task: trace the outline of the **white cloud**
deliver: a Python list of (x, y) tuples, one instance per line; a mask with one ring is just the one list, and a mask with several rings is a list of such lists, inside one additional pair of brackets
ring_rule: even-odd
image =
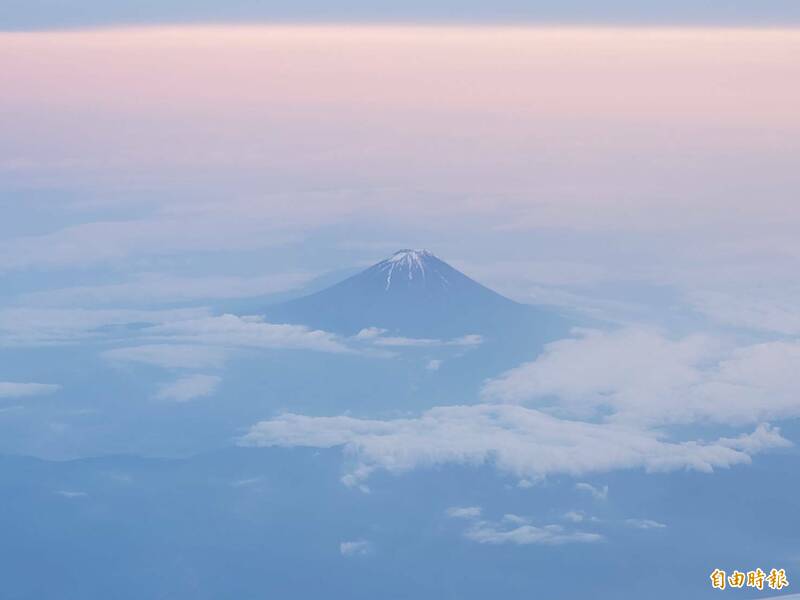
[(375, 327), (361, 329), (352, 339), (355, 340), (369, 342), (377, 346), (394, 347), (467, 347), (478, 346), (484, 342), (482, 336), (475, 334), (465, 335), (457, 338), (447, 339), (421, 338), (413, 338), (398, 336), (386, 336), (387, 330)]
[(464, 534), (468, 539), (484, 544), (547, 545), (557, 545), (569, 543), (590, 543), (602, 541), (603, 537), (600, 534), (576, 531), (568, 531), (558, 525), (547, 525), (540, 527), (528, 524), (518, 525), (514, 522), (510, 528), (507, 523), (497, 523), (482, 521), (471, 526)]
[(531, 523), (531, 520), (527, 517), (520, 516), (515, 514), (508, 513), (502, 516), (501, 522), (506, 523), (510, 523), (518, 525)]
[(739, 425), (800, 415), (800, 397), (795, 391), (800, 388), (800, 341), (776, 341), (735, 348), (707, 336), (696, 335), (674, 340), (655, 331), (639, 328), (629, 328), (613, 332), (579, 331), (579, 337), (563, 340), (550, 344), (542, 355), (532, 362), (521, 365), (486, 383), (482, 391), (485, 398), (499, 401), (542, 405), (555, 414), (584, 418), (607, 414), (607, 421), (651, 425), (711, 422)]
[(609, 489), (607, 485), (600, 488), (594, 486), (588, 483), (584, 482), (579, 482), (575, 484), (575, 488), (578, 490), (587, 492), (592, 495), (592, 497), (598, 500), (606, 500), (608, 497), (608, 493)]
[(16, 398), (43, 395), (53, 393), (59, 390), (61, 386), (52, 384), (30, 383), (4, 382), (0, 382), (0, 398)]
[(353, 352), (335, 334), (298, 325), (268, 323), (260, 316), (240, 316), (226, 314), (219, 316), (206, 316), (199, 318), (169, 322), (149, 328), (144, 333), (154, 339), (174, 341), (197, 344), (247, 347), (271, 349), (299, 349), (338, 353)]
[(372, 340), (382, 335), (388, 331), (382, 328), (374, 327), (369, 327), (360, 330), (354, 337), (354, 339), (361, 340)]
[(750, 463), (752, 453), (768, 448), (791, 445), (774, 429), (761, 424), (754, 433), (734, 439), (722, 439), (712, 442), (690, 441), (667, 441), (661, 433), (615, 424), (601, 424), (562, 420), (537, 410), (513, 405), (484, 405), (431, 408), (416, 419), (372, 420), (349, 417), (315, 417), (287, 414), (254, 425), (240, 441), (241, 445), (326, 447), (343, 446), (358, 462), (346, 479), (352, 485), (364, 480), (376, 469), (398, 472), (450, 463), (472, 465), (491, 464), (500, 470), (521, 479), (534, 479), (560, 473), (576, 476), (625, 468), (641, 468), (651, 472), (690, 469), (709, 472), (716, 468)]
[(238, 316), (230, 314), (212, 316), (207, 308), (195, 308), (164, 310), (18, 308), (0, 309), (0, 345), (19, 346), (38, 346), (84, 342), (88, 340), (119, 337), (132, 338), (148, 343), (129, 348), (112, 349), (104, 355), (113, 360), (142, 362), (173, 368), (199, 368), (220, 366), (224, 360), (224, 347), (245, 347), (271, 349), (301, 349), (337, 353), (354, 352), (335, 334), (298, 325), (268, 323), (260, 316)]
[(106, 359), (117, 362), (133, 362), (157, 366), (172, 369), (199, 369), (220, 367), (225, 363), (226, 353), (224, 349), (217, 347), (170, 344), (153, 344), (113, 349), (102, 353)]
[(586, 519), (586, 515), (581, 511), (568, 511), (562, 516), (566, 520), (575, 523), (579, 523), (584, 521)]
[[(602, 540), (602, 536), (592, 533), (565, 531), (560, 525), (549, 525), (538, 527), (532, 524), (532, 520), (528, 517), (512, 514), (505, 514), (499, 521), (481, 520), (482, 508), (475, 506), (470, 507), (451, 507), (444, 512), (448, 517), (467, 520), (471, 523), (464, 533), (464, 537), (477, 542), (487, 544), (506, 544), (527, 545), (531, 544), (552, 545), (577, 542), (594, 542)], [(573, 521), (578, 522), (583, 519)]]
[(372, 551), (372, 547), (371, 543), (365, 540), (357, 540), (355, 541), (345, 541), (340, 543), (340, 551), (341, 555), (346, 557), (357, 556), (364, 556), (369, 555)]
[(177, 380), (171, 383), (161, 386), (156, 394), (156, 398), (165, 400), (169, 400), (179, 402), (186, 402), (201, 397), (211, 396), (216, 390), (221, 381), (221, 377), (208, 375), (197, 374), (177, 379)]
[(476, 346), (482, 344), (483, 340), (482, 336), (475, 334), (471, 334), (460, 337), (446, 340), (423, 338), (412, 338), (391, 336), (383, 337), (376, 337), (373, 343), (378, 346), (399, 347), (429, 347), (446, 346), (465, 347)]
[(426, 366), (426, 370), (433, 371), (438, 371), (440, 368), (443, 362), (441, 359), (432, 359), (427, 362)]
[(627, 519), (625, 522), (627, 525), (634, 528), (647, 530), (654, 529), (663, 529), (667, 527), (665, 524), (649, 519)]
[(468, 507), (449, 507), (445, 512), (448, 517), (455, 518), (470, 519), (480, 517), (482, 511), (481, 507), (475, 506)]
[(129, 330), (145, 325), (151, 325), (185, 319), (196, 319), (209, 314), (207, 309), (200, 308), (165, 310), (96, 310), (72, 309), (19, 308), (0, 309), (0, 346), (33, 346), (74, 343), (110, 335), (115, 330)]
[(757, 292), (751, 290), (721, 291), (717, 290), (693, 291), (688, 295), (689, 301), (697, 310), (716, 322), (754, 330), (793, 336), (800, 335), (800, 288), (784, 282), (780, 288), (759, 286)]
[(200, 299), (219, 299), (252, 297), (291, 290), (307, 282), (311, 276), (306, 273), (280, 273), (268, 276), (248, 277), (219, 276), (205, 277), (184, 277), (153, 273), (136, 274), (132, 281), (122, 283), (90, 286), (77, 286), (27, 294), (21, 297), (21, 301), (27, 305), (64, 306), (94, 306), (115, 305), (132, 306), (156, 302), (182, 302)]
[(298, 325), (267, 323), (261, 316), (238, 316), (230, 314), (212, 316), (207, 308), (195, 308), (163, 310), (18, 308), (0, 309), (0, 345), (17, 346), (38, 346), (84, 342), (88, 340), (119, 337), (132, 338), (148, 342), (135, 347), (110, 350), (104, 355), (112, 360), (135, 361), (175, 368), (201, 368), (205, 366), (218, 366), (224, 361), (224, 350), (216, 347), (246, 347), (270, 349), (302, 349), (337, 353), (354, 352), (335, 334)]
[(83, 498), (88, 497), (88, 493), (80, 491), (58, 490), (60, 491), (54, 492), (58, 495), (68, 499), (72, 499)]

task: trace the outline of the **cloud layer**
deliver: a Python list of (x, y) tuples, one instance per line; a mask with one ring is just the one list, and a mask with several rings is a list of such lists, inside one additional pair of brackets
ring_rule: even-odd
[(577, 337), (552, 343), (537, 360), (522, 365), (485, 384), (482, 394), (486, 399), (540, 406), (557, 414), (580, 418), (595, 418), (604, 414), (609, 422), (647, 425), (682, 424), (704, 422), (740, 425), (800, 415), (800, 341), (773, 341), (743, 346), (734, 346), (720, 339), (705, 335), (672, 338), (652, 329), (634, 327), (615, 331), (579, 331)]
[(544, 477), (557, 474), (579, 475), (625, 468), (639, 468), (649, 471), (669, 471), (679, 469), (691, 469), (708, 472), (714, 469), (749, 463), (752, 454), (771, 448), (791, 445), (775, 429), (761, 424), (753, 433), (735, 438), (723, 438), (710, 442), (666, 440), (660, 433), (619, 425), (589, 423), (559, 419), (537, 410), (511, 405), (441, 406), (427, 411), (417, 418), (386, 420), (359, 419), (347, 416), (331, 417), (315, 417), (287, 414), (254, 425), (239, 443), (246, 446), (301, 446), (325, 448), (343, 446), (356, 463), (344, 480), (347, 484), (358, 484), (378, 469), (396, 472), (445, 464), (480, 465), (489, 464), (519, 479)]

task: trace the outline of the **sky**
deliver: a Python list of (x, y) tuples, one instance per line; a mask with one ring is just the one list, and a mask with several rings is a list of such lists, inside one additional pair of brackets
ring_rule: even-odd
[(417, 22), (504, 22), (595, 23), (705, 24), (785, 25), (798, 22), (800, 10), (792, 0), (766, 0), (756, 4), (742, 0), (733, 0), (726, 2), (677, 0), (669, 3), (614, 0), (599, 3), (588, 0), (569, 0), (560, 2), (509, 0), (487, 3), (475, 0), (426, 2), (380, 3), (350, 0), (333, 3), (317, 0), (305, 0), (289, 3), (271, 1), (233, 0), (222, 4), (209, 1), (168, 0), (161, 2), (135, 2), (130, 0), (82, 2), (78, 7), (56, 0), (10, 0), (0, 22), (0, 28), (14, 30), (123, 24), (158, 24), (174, 22), (238, 22), (269, 21), (318, 22), (384, 22), (388, 21)]
[[(1, 38), (0, 169), (7, 213), (0, 266), (19, 281), (24, 270), (78, 267), (78, 274), (113, 258), (116, 265), (177, 253), (228, 252), (257, 260), (261, 273), (289, 277), (371, 262), (399, 246), (429, 246), (509, 293), (528, 298), (541, 283), (593, 284), (618, 279), (693, 289), (694, 303), (709, 304), (755, 276), (766, 289), (761, 301), (782, 304), (794, 294), (785, 283), (797, 257), (795, 196), (798, 174), (798, 30), (565, 27), (289, 26), (147, 28), (2, 34)], [(306, 258), (289, 265), (298, 254), (279, 249), (302, 245)], [(248, 259), (223, 267), (248, 271)], [(160, 268), (138, 267), (151, 278)], [(333, 239), (356, 229), (355, 239)]]
[[(454, 591), (478, 596), (525, 578), (524, 564), (621, 576), (638, 555), (649, 569), (691, 559), (692, 584), (673, 578), (655, 597), (705, 598), (710, 552), (725, 566), (797, 565), (795, 518), (787, 506), (795, 490), (800, 344), (799, 284), (800, 94), (800, 7), (794, 2), (606, 2), (405, 3), (390, 8), (364, 3), (154, 3), (65, 3), (10, 2), (0, 17), (0, 448), (7, 476), (31, 497), (17, 506), (22, 524), (42, 513), (55, 515), (47, 547), (68, 548), (67, 523), (94, 524), (113, 507), (136, 512), (127, 494), (168, 495), (166, 527), (181, 523), (181, 507), (196, 502), (196, 515), (254, 528), (221, 544), (258, 544), (286, 526), (296, 537), (266, 551), (294, 577), (295, 551), (358, 598), (404, 561), (420, 570), (417, 597), (442, 597), (436, 574), (413, 560), (453, 554), (453, 573), (484, 573), (487, 579)], [(277, 322), (265, 318), (267, 305), (323, 288), (404, 248), (425, 248), (492, 289), (573, 323), (550, 339), (542, 329), (417, 337), (368, 326), (356, 334)], [(202, 579), (206, 561), (237, 563), (205, 550), (171, 572), (182, 593)], [(319, 498), (336, 499), (315, 530), (330, 546), (309, 543), (315, 527), (286, 507), (317, 511)], [(593, 588), (583, 580), (566, 589), (549, 583), (551, 597), (573, 598)], [(74, 463), (36, 475), (23, 458)], [(786, 528), (747, 518), (761, 502)], [(644, 574), (623, 595), (611, 580), (615, 598), (643, 597)], [(293, 517), (276, 525), (271, 497)], [(245, 556), (242, 590), (257, 585)], [(75, 570), (97, 560), (78, 547)], [(0, 544), (0, 554), (31, 568), (17, 552)], [(268, 464), (291, 465), (263, 474), (254, 456)], [(219, 496), (238, 508), (219, 516)], [(694, 519), (708, 516), (711, 542)], [(173, 477), (186, 477), (173, 496), (168, 492)], [(11, 539), (29, 545), (24, 526)], [(202, 499), (182, 495), (212, 486)]]

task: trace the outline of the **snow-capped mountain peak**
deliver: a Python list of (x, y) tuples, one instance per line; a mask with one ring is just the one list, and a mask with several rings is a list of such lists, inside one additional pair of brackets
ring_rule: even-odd
[(418, 265), (422, 263), (428, 258), (435, 257), (433, 253), (426, 249), (401, 249), (396, 252), (390, 257), (381, 262), (395, 263), (416, 264)]
[(272, 322), (296, 323), (330, 331), (354, 334), (367, 327), (378, 327), (398, 334), (422, 337), (450, 336), (497, 331), (499, 327), (514, 328), (521, 322), (530, 320), (533, 309), (504, 297), (473, 280), (427, 250), (403, 249), (353, 276), (316, 293), (267, 308), (266, 315)]
[(426, 263), (430, 263), (438, 260), (433, 253), (424, 249), (419, 250), (413, 249), (402, 249), (393, 254), (392, 256), (380, 262), (374, 267), (380, 270), (386, 274), (385, 290), (389, 290), (395, 277), (404, 277), (412, 281), (415, 276), (421, 276), (424, 280), (427, 276)]

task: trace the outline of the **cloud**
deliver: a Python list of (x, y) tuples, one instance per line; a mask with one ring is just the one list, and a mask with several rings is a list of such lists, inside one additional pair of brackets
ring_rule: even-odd
[(519, 525), (524, 524), (528, 524), (531, 522), (531, 518), (521, 516), (514, 514), (508, 513), (502, 516), (502, 523), (511, 523)]
[(438, 371), (440, 368), (443, 362), (441, 359), (432, 359), (427, 362), (425, 369), (429, 371)]
[(112, 221), (97, 221), (73, 225), (45, 234), (0, 241), (0, 272), (19, 269), (85, 266), (108, 263), (136, 256), (152, 256), (214, 250), (249, 250), (288, 243), (296, 240), (298, 236), (277, 231), (280, 227), (277, 220), (269, 220), (263, 215), (252, 215), (250, 219), (242, 220), (233, 208), (225, 213), (221, 206), (215, 211), (197, 211), (193, 213), (171, 214), (165, 211), (140, 219)]
[(143, 273), (135, 275), (134, 280), (123, 283), (89, 286), (78, 286), (25, 294), (19, 300), (26, 305), (63, 306), (96, 306), (113, 305), (134, 306), (143, 304), (184, 302), (201, 299), (205, 300), (252, 297), (292, 290), (307, 282), (311, 276), (306, 273), (280, 273), (266, 276), (250, 277), (219, 276), (213, 277), (182, 277), (156, 273)]
[(236, 487), (249, 487), (262, 482), (263, 481), (261, 477), (253, 477), (251, 478), (239, 479), (231, 482), (231, 486)]
[(536, 360), (517, 367), (486, 383), (482, 392), (485, 399), (542, 406), (555, 414), (585, 419), (603, 416), (610, 422), (643, 424), (648, 426), (704, 422), (741, 425), (800, 415), (800, 398), (795, 391), (800, 388), (800, 341), (775, 341), (734, 348), (720, 340), (701, 334), (672, 340), (656, 331), (642, 328), (629, 328), (609, 332), (584, 330), (576, 332), (579, 337), (553, 342)]
[(68, 499), (72, 499), (83, 498), (88, 497), (88, 493), (80, 491), (59, 490), (59, 491), (54, 492), (58, 495)]
[(221, 377), (208, 375), (197, 374), (178, 379), (171, 383), (161, 386), (156, 394), (156, 398), (166, 400), (170, 400), (178, 402), (186, 402), (201, 397), (211, 396), (216, 390), (221, 381)]
[(566, 520), (575, 523), (579, 523), (584, 521), (586, 519), (586, 515), (581, 511), (568, 511), (562, 516)]
[(119, 337), (134, 338), (152, 343), (107, 351), (104, 356), (113, 360), (144, 362), (164, 366), (199, 368), (204, 365), (219, 366), (224, 358), (224, 350), (211, 347), (244, 347), (270, 349), (299, 349), (338, 353), (356, 352), (334, 334), (297, 325), (267, 323), (261, 316), (238, 316), (230, 314), (212, 316), (207, 308), (191, 308), (163, 310), (26, 308), (0, 309), (0, 345), (15, 346), (42, 346), (85, 342), (89, 340)]
[(481, 507), (474, 506), (470, 507), (450, 507), (444, 513), (451, 518), (467, 520), (471, 523), (464, 533), (465, 538), (484, 544), (547, 545), (554, 545), (579, 542), (594, 542), (602, 540), (602, 536), (593, 533), (575, 532), (565, 531), (560, 525), (548, 525), (541, 527), (534, 526), (530, 518), (514, 514), (505, 514), (499, 522), (480, 519), (482, 512)]
[(373, 343), (379, 346), (402, 347), (429, 347), (444, 346), (467, 347), (481, 345), (484, 341), (481, 335), (471, 334), (460, 337), (446, 340), (422, 338), (392, 337), (378, 337)]
[(226, 358), (226, 350), (217, 347), (168, 344), (153, 344), (113, 349), (103, 353), (103, 357), (114, 362), (130, 362), (139, 363), (171, 369), (192, 369), (215, 368), (221, 367), (224, 363)]
[(357, 340), (373, 340), (387, 332), (387, 330), (382, 328), (374, 327), (362, 328), (353, 338)]
[(752, 330), (794, 336), (800, 335), (800, 287), (784, 282), (779, 289), (759, 285), (757, 292), (751, 290), (723, 291), (693, 291), (688, 294), (688, 298), (693, 307), (707, 317), (719, 323)]
[(597, 500), (606, 500), (608, 497), (608, 493), (609, 489), (607, 485), (600, 488), (594, 486), (588, 483), (583, 482), (579, 482), (575, 484), (575, 489), (578, 490), (588, 492), (591, 496)]
[(482, 336), (475, 334), (465, 335), (457, 338), (447, 339), (419, 338), (413, 338), (398, 336), (385, 336), (387, 330), (375, 327), (369, 327), (359, 331), (352, 339), (359, 341), (367, 341), (377, 346), (396, 347), (470, 347), (482, 344), (484, 340)]
[(345, 541), (340, 543), (340, 551), (341, 555), (346, 557), (361, 556), (365, 556), (371, 554), (372, 550), (372, 546), (371, 543), (365, 540), (357, 540), (355, 541)]
[(628, 526), (639, 529), (649, 530), (654, 529), (663, 529), (667, 527), (667, 525), (653, 520), (647, 519), (627, 519), (625, 522)]
[(0, 398), (16, 398), (43, 395), (54, 393), (60, 389), (59, 385), (52, 384), (30, 383), (0, 382)]
[(529, 524), (516, 525), (512, 520), (511, 526), (507, 523), (511, 520), (506, 519), (504, 524), (485, 521), (479, 521), (468, 528), (464, 534), (466, 538), (483, 544), (546, 545), (558, 545), (570, 543), (592, 543), (602, 541), (604, 537), (599, 534), (576, 531), (568, 531), (558, 525), (547, 525), (540, 527)]
[(240, 316), (226, 314), (219, 316), (206, 316), (199, 318), (169, 322), (148, 328), (144, 333), (153, 339), (176, 341), (195, 344), (248, 347), (270, 349), (292, 349), (339, 353), (353, 352), (334, 334), (324, 331), (311, 329), (301, 325), (275, 324), (266, 322), (261, 316)]
[(113, 309), (91, 310), (79, 309), (29, 308), (0, 308), (0, 346), (35, 346), (77, 343), (109, 336), (115, 333), (125, 332), (130, 334), (138, 332), (143, 326), (187, 319), (195, 319), (209, 314), (207, 309), (199, 308), (164, 310), (135, 310)]
[(455, 518), (470, 519), (480, 517), (482, 511), (481, 507), (475, 506), (469, 507), (449, 507), (445, 512), (448, 517)]
[(320, 417), (286, 414), (256, 424), (238, 442), (246, 446), (268, 446), (343, 447), (356, 463), (344, 480), (353, 486), (378, 469), (398, 473), (417, 468), (449, 464), (480, 465), (488, 464), (519, 479), (535, 479), (556, 474), (580, 475), (614, 470), (640, 468), (649, 472), (692, 469), (704, 472), (750, 462), (752, 453), (766, 449), (791, 445), (775, 429), (762, 424), (751, 434), (732, 439), (724, 438), (711, 442), (666, 440), (663, 433), (614, 424), (590, 423), (560, 419), (537, 410), (513, 405), (448, 406), (430, 409), (417, 418), (382, 420), (359, 419), (347, 416)]

